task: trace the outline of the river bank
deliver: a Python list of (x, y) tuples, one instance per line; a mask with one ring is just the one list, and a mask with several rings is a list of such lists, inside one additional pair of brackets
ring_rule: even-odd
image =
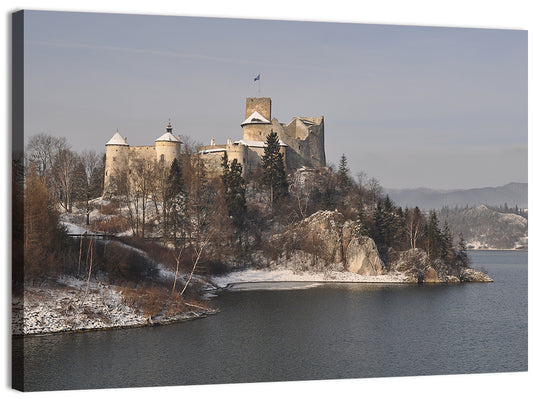
[[(13, 306), (12, 329), (13, 335), (30, 335), (141, 327), (168, 324), (193, 320), (215, 314), (219, 311), (204, 305), (183, 302), (180, 306), (170, 306), (154, 310), (153, 306), (148, 312), (135, 305), (130, 297), (151, 294), (130, 293), (127, 288), (114, 286), (101, 281), (92, 281), (87, 289), (86, 281), (70, 277), (63, 276), (55, 282), (40, 286), (26, 286), (24, 292), (24, 297), (13, 297)], [(300, 271), (280, 267), (263, 269), (248, 269), (237, 271), (221, 276), (215, 276), (210, 279), (215, 285), (206, 285), (205, 298), (209, 298), (216, 291), (222, 289), (233, 290), (235, 285), (265, 283), (313, 283), (299, 288), (307, 288), (320, 283), (413, 284), (412, 280), (406, 273), (396, 272), (380, 275), (366, 276), (346, 271), (328, 270), (322, 272)], [(477, 277), (472, 277), (469, 281), (484, 281)]]
[[(123, 288), (110, 285), (100, 281), (92, 281), (86, 291), (86, 281), (68, 277), (62, 277), (55, 282), (40, 286), (25, 286), (24, 297), (13, 297), (12, 331), (14, 335), (30, 335), (142, 327), (188, 321), (216, 314), (218, 310), (191, 304), (187, 309), (173, 314), (150, 316), (133, 306), (128, 305)], [(307, 272), (298, 273), (287, 269), (249, 269), (211, 278), (220, 289), (225, 289), (234, 284), (268, 282), (317, 282), (382, 283), (407, 283), (406, 277), (399, 273), (393, 275), (371, 276), (363, 276), (348, 272), (311, 273)], [(209, 287), (207, 297), (214, 287)]]
[(193, 304), (186, 305), (184, 309), (175, 308), (174, 311), (163, 312), (154, 317), (138, 308), (129, 304), (125, 294), (125, 289), (97, 281), (91, 282), (87, 291), (85, 281), (69, 277), (62, 277), (55, 282), (40, 286), (26, 286), (24, 292), (24, 298), (17, 296), (13, 297), (12, 316), (12, 335), (30, 335), (54, 333), (129, 328), (159, 325), (192, 320), (214, 314), (219, 311), (204, 306)]

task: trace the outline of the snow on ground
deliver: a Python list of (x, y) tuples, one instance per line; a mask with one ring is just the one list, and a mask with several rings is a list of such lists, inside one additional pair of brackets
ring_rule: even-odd
[(25, 287), (24, 298), (13, 298), (13, 334), (36, 334), (113, 328), (120, 328), (150, 325), (154, 322), (162, 324), (172, 322), (194, 319), (214, 312), (198, 310), (183, 312), (173, 316), (167, 316), (153, 320), (140, 312), (124, 303), (122, 294), (119, 288), (100, 282), (92, 281), (86, 295), (86, 281), (70, 277), (63, 277), (58, 280), (59, 287)]
[[(269, 264), (270, 267), (258, 269), (249, 269), (240, 271), (236, 271), (223, 276), (218, 276), (212, 277), (212, 281), (220, 287), (230, 289), (235, 289), (235, 285), (247, 283), (254, 283), (256, 287), (263, 288), (269, 284), (256, 284), (260, 283), (301, 282), (315, 283), (332, 283), (336, 282), (351, 283), (380, 283), (384, 284), (393, 283), (407, 283), (408, 277), (401, 273), (393, 273), (385, 275), (375, 276), (365, 276), (346, 271), (341, 263), (337, 264), (331, 264), (321, 259), (316, 259), (310, 254), (300, 251), (295, 251), (292, 255), (290, 259), (283, 258), (273, 262), (269, 262), (265, 259), (258, 259), (258, 264)], [(296, 285), (284, 284), (285, 289), (293, 289), (292, 287), (303, 288), (302, 284)], [(311, 266), (315, 270), (308, 270)], [(274, 288), (271, 283), (270, 289)]]
[(364, 276), (345, 271), (329, 271), (322, 273), (302, 272), (298, 272), (283, 268), (275, 269), (251, 269), (233, 272), (223, 276), (212, 277), (213, 282), (222, 288), (232, 289), (233, 285), (245, 283), (256, 283), (293, 282), (312, 282), (321, 283), (325, 282), (329, 283), (336, 282), (363, 283), (404, 283), (408, 280), (405, 275), (400, 273), (376, 276)]
[(90, 233), (92, 232), (88, 229), (83, 227), (66, 221), (62, 221), (62, 224), (66, 227), (69, 234), (79, 234)]
[(16, 300), (14, 304), (16, 310), (13, 314), (13, 333), (18, 334), (31, 334), (115, 327), (123, 327), (146, 324), (146, 317), (122, 303), (122, 294), (117, 290), (102, 283), (91, 282), (86, 296), (85, 293), (86, 281), (64, 277), (57, 282), (65, 286), (57, 288), (41, 287), (25, 287), (24, 300), (20, 299)]

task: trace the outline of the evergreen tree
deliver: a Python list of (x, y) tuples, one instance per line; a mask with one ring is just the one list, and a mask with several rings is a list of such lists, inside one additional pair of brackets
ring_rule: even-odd
[(453, 246), (453, 238), (447, 220), (445, 220), (441, 233), (441, 258), (445, 263), (450, 272), (452, 270), (455, 268), (455, 252)]
[(280, 151), (280, 145), (277, 133), (271, 131), (266, 140), (266, 145), (262, 159), (262, 169), (263, 173), (261, 178), (262, 184), (269, 188), (270, 194), (271, 207), (281, 199), (288, 196), (288, 186), (283, 157)]
[(77, 162), (73, 174), (73, 180), (72, 199), (79, 207), (83, 207), (88, 200), (89, 192), (88, 194), (89, 188), (87, 176), (84, 166), (81, 162)]
[(228, 163), (228, 158), (225, 152), (222, 159), (222, 179), (224, 190), (224, 196), (227, 208), (228, 208), (228, 214), (232, 221), (233, 226), (235, 227), (240, 234), (244, 226), (244, 221), (246, 210), (246, 200), (245, 195), (246, 187), (244, 179), (242, 176), (242, 165), (234, 158), (230, 166)]
[(92, 172), (89, 181), (89, 198), (96, 198), (101, 196), (103, 192), (104, 181), (105, 167), (105, 154), (99, 160)]
[(346, 193), (349, 187), (351, 186), (350, 171), (347, 165), (347, 159), (344, 153), (340, 158), (339, 165), (337, 174), (338, 184), (341, 192)]
[(402, 225), (404, 222), (403, 213), (400, 208), (396, 208), (388, 195), (384, 199), (380, 199), (377, 201), (376, 208), (374, 212), (374, 232), (373, 237), (385, 263), (388, 261), (388, 252), (389, 248), (396, 247), (401, 240), (403, 232)]
[(168, 183), (168, 187), (167, 194), (170, 198), (174, 198), (178, 195), (183, 192), (183, 185), (184, 185), (182, 169), (180, 164), (177, 159), (174, 159), (171, 165), (170, 170), (167, 181)]
[(177, 242), (180, 237), (184, 222), (184, 203), (186, 198), (186, 194), (184, 188), (184, 182), (182, 169), (180, 164), (175, 158), (171, 165), (167, 180), (166, 195), (166, 199), (169, 215), (164, 215), (164, 233), (165, 237), (170, 232), (174, 240), (175, 247), (178, 248), (178, 243)]
[(426, 236), (427, 242), (427, 253), (430, 260), (433, 261), (439, 258), (441, 254), (441, 234), (440, 230), (438, 226), (438, 219), (435, 211), (431, 211), (429, 220), (427, 226)]
[(458, 248), (456, 256), (456, 268), (459, 269), (459, 273), (462, 269), (465, 269), (469, 267), (470, 263), (469, 258), (467, 252), (466, 243), (465, 241), (462, 233), (459, 234), (459, 239)]

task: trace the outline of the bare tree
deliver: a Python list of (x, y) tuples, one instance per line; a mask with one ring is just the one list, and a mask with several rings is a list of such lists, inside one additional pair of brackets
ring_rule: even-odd
[(198, 263), (201, 257), (203, 251), (206, 246), (210, 241), (211, 237), (213, 233), (212, 233), (207, 236), (205, 240), (202, 241), (199, 245), (199, 247), (196, 252), (196, 257), (192, 268), (188, 279), (185, 285), (180, 293), (180, 296), (184, 296), (183, 295), (189, 285), (192, 278), (196, 269)]
[(147, 219), (147, 209), (150, 198), (154, 190), (155, 172), (155, 161), (151, 161), (140, 157), (136, 157), (131, 161), (130, 168), (131, 173), (128, 177), (128, 182), (130, 198), (128, 202), (128, 206), (133, 208), (129, 215), (134, 215), (132, 226), (137, 233), (141, 232), (141, 237), (145, 238)]
[(26, 147), (26, 157), (28, 163), (34, 166), (37, 173), (41, 178), (49, 177), (51, 168), (55, 158), (59, 151), (64, 150), (70, 150), (70, 145), (64, 137), (59, 138), (43, 133), (41, 133), (30, 138)]
[(370, 193), (371, 197), (371, 202), (373, 210), (374, 209), (376, 205), (382, 194), (382, 189), (380, 185), (378, 180), (375, 178), (370, 178), (368, 181), (368, 189)]
[(58, 192), (58, 197), (61, 204), (67, 212), (72, 212), (72, 194), (75, 168), (78, 161), (76, 154), (68, 149), (60, 149), (54, 157), (54, 161), (52, 167), (53, 178)]
[(93, 151), (85, 151), (78, 157), (80, 166), (84, 172), (77, 175), (83, 179), (83, 182), (78, 177), (77, 182), (80, 186), (73, 188), (77, 192), (77, 196), (86, 213), (86, 224), (89, 225), (90, 223), (89, 215), (93, 208), (90, 204), (89, 200), (91, 199), (91, 188), (94, 177), (98, 171), (102, 160), (102, 156)]
[(418, 239), (422, 236), (423, 232), (423, 227), (424, 223), (423, 216), (420, 211), (418, 207), (407, 211), (405, 217), (406, 215), (406, 231), (409, 238), (410, 245), (411, 249), (415, 249), (417, 247), (417, 243)]
[(361, 171), (357, 173), (357, 187), (360, 193), (362, 193), (365, 186), (366, 185), (367, 175), (364, 171)]

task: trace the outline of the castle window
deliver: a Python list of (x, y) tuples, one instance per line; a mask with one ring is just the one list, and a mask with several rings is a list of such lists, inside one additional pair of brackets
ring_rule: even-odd
[(116, 157), (113, 157), (113, 161), (116, 161)]
[(162, 161), (164, 161), (164, 154), (161, 154), (160, 159)]

